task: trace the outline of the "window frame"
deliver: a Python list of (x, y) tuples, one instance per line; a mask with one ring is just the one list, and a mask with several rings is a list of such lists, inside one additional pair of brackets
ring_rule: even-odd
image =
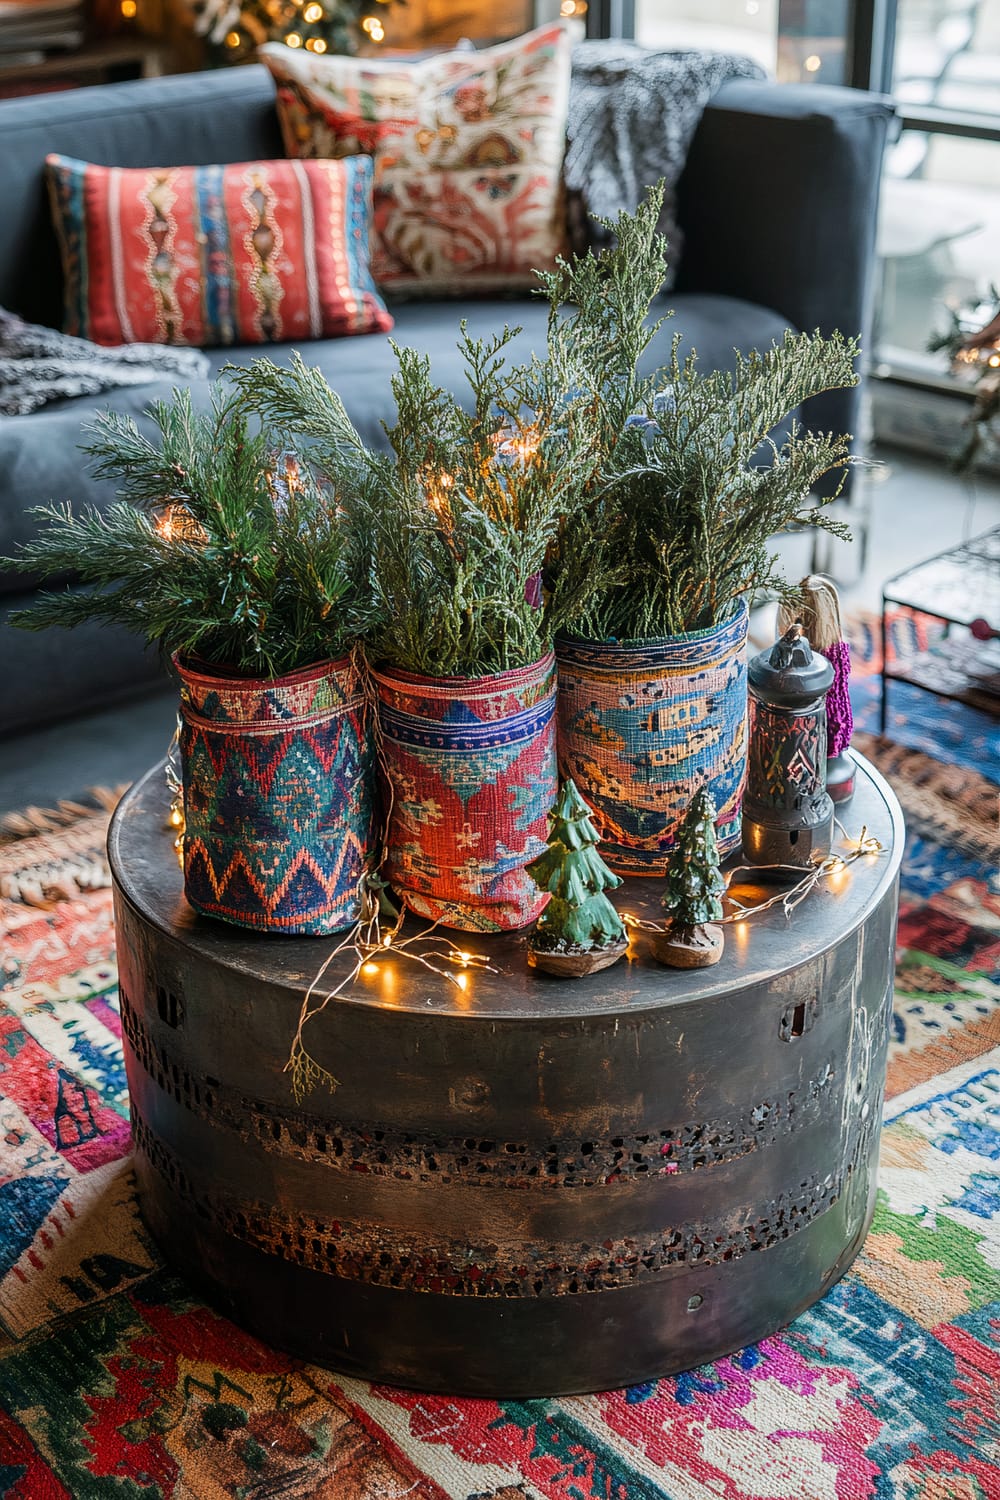
[[(935, 107), (909, 108), (893, 98), (893, 77), (899, 0), (850, 0), (847, 14), (845, 48), (845, 73), (847, 86), (883, 94), (895, 102), (900, 131), (913, 130), (935, 135), (948, 135), (1000, 144), (1000, 115)], [(590, 0), (587, 16), (587, 37), (635, 40), (636, 0)], [(958, 395), (957, 384), (891, 365), (874, 350), (874, 364), (879, 374), (932, 389), (946, 384)]]

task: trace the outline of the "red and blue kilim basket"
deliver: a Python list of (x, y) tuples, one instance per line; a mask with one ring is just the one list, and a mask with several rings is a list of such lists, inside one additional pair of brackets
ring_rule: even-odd
[(742, 600), (733, 616), (713, 628), (673, 637), (636, 642), (598, 642), (566, 637), (556, 642), (559, 667), (559, 766), (564, 778), (572, 777), (602, 824), (602, 857), (618, 873), (644, 875), (662, 874), (666, 855), (693, 794), (707, 785), (718, 807), (717, 833), (722, 856), (739, 847), (741, 806), (746, 770), (747, 675), (746, 654), (748, 611)]
[(528, 667), (482, 678), (426, 678), (398, 670), (376, 670), (381, 744), (389, 812), (385, 875), (408, 907), (419, 915), (472, 932), (520, 929), (538, 917), (547, 899), (523, 869), (544, 847), (548, 813), (557, 793), (555, 730), (555, 659), (551, 653)]
[(195, 910), (247, 928), (294, 934), (328, 934), (350, 926), (360, 914), (360, 886), (372, 844), (373, 800), (373, 755), (366, 703), (358, 673), (347, 657), (303, 668), (275, 679), (221, 678), (175, 662), (181, 678), (181, 759), (185, 816), (184, 875), (186, 897)]

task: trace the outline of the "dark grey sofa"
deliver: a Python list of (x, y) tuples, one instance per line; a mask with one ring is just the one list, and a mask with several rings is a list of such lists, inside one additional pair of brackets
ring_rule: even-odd
[[(702, 118), (679, 189), (679, 217), (685, 238), (674, 291), (667, 300), (676, 311), (648, 362), (659, 364), (674, 330), (682, 332), (706, 369), (731, 366), (732, 350), (766, 346), (786, 328), (862, 331), (870, 285), (879, 172), (892, 109), (882, 98), (850, 90), (739, 81), (724, 85)], [(61, 271), (42, 181), (43, 157), (54, 151), (109, 165), (137, 166), (228, 162), (283, 155), (268, 74), (257, 66), (0, 102), (0, 304), (31, 320), (57, 326), (61, 319)], [(110, 703), (155, 683), (160, 665), (125, 632), (101, 627), (29, 635), (6, 624), (9, 612), (30, 602), (30, 580), (0, 568), (0, 658), (4, 667), (0, 735)], [(60, 404), (23, 418), (0, 418), (0, 555), (8, 554), (31, 533), (30, 507), (52, 499), (104, 503), (110, 492), (87, 474), (78, 446), (81, 423), (107, 405), (139, 414), (150, 400), (169, 394), (169, 381)], [(537, 348), (544, 331), (544, 306), (527, 299), (409, 302), (393, 306), (396, 340), (430, 352), (440, 384), (458, 383), (455, 333), (463, 317), (474, 335), (512, 323), (525, 325), (517, 350)], [(370, 335), (301, 346), (304, 357), (322, 368), (364, 437), (382, 442), (381, 420), (390, 415), (393, 359), (386, 336)], [(822, 430), (857, 431), (858, 392), (819, 396), (801, 416)], [(213, 369), (266, 352), (287, 359), (289, 347), (211, 350)]]

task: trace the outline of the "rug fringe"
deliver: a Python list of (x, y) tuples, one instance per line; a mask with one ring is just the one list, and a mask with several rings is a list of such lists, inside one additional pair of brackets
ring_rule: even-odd
[(71, 800), (61, 800), (55, 808), (32, 807), (0, 818), (0, 899), (46, 910), (64, 901), (77, 899), (87, 892), (108, 888), (112, 881), (104, 849), (110, 817), (127, 787), (95, 787), (88, 792), (94, 802), (90, 805)]
[(99, 786), (88, 789), (88, 794), (98, 806), (67, 799), (61, 800), (54, 809), (30, 806), (22, 811), (8, 813), (0, 817), (0, 847), (18, 840), (63, 830), (100, 812), (111, 814), (127, 788), (127, 783), (112, 788)]

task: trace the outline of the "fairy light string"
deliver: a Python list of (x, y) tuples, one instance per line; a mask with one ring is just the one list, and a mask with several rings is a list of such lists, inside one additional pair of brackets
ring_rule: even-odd
[[(329, 953), (306, 990), (284, 1071), (290, 1073), (293, 1096), (299, 1104), (318, 1085), (335, 1092), (340, 1081), (309, 1053), (304, 1037), (306, 1025), (363, 979), (388, 977), (389, 959), (415, 963), (466, 993), (469, 970), (498, 973), (485, 954), (460, 948), (439, 930), (439, 921), (404, 937), (405, 908), (393, 913), (391, 925), (383, 926), (383, 883), (379, 874), (384, 859), (394, 798), (377, 711), (376, 691), (368, 663), (360, 649), (354, 650), (353, 663), (372, 726), (374, 746), (387, 791), (378, 863), (363, 875), (359, 885), (360, 917)], [(852, 839), (838, 819), (834, 821), (847, 850), (818, 858), (800, 875), (800, 867), (785, 865), (758, 866), (740, 865), (727, 872), (725, 898), (731, 909), (719, 920), (721, 925), (741, 924), (779, 906), (787, 918), (823, 882), (844, 872), (861, 859), (885, 853), (885, 846), (863, 824), (859, 835)], [(166, 782), (172, 798), (166, 826), (175, 834), (174, 847), (183, 865), (184, 816), (182, 783), (177, 768), (179, 722), (166, 759)], [(744, 874), (759, 878), (766, 875), (799, 876), (793, 885), (749, 906), (732, 894), (732, 888)], [(345, 954), (353, 955), (350, 968), (335, 986), (321, 993), (323, 982), (332, 965)], [(665, 925), (622, 912), (622, 919), (629, 930), (661, 933)]]
[[(356, 646), (351, 660), (371, 725), (375, 751), (387, 792), (380, 835), (378, 861), (359, 881), (360, 916), (329, 953), (306, 990), (284, 1070), (290, 1074), (293, 1095), (299, 1104), (318, 1085), (335, 1092), (340, 1080), (313, 1057), (305, 1044), (305, 1027), (363, 979), (390, 978), (388, 959), (416, 963), (465, 994), (470, 970), (498, 973), (485, 954), (460, 948), (439, 930), (439, 921), (404, 937), (405, 907), (395, 912), (384, 898), (385, 884), (379, 873), (385, 858), (395, 797), (377, 711), (377, 694), (371, 670), (363, 652)], [(766, 866), (739, 865), (726, 873), (725, 898), (730, 908), (719, 921), (720, 925), (740, 924), (780, 906), (786, 918), (824, 881), (843, 873), (859, 860), (885, 853), (885, 846), (863, 824), (859, 835), (852, 839), (838, 819), (833, 820), (845, 846), (845, 852), (817, 857), (809, 868), (779, 864)], [(174, 834), (174, 848), (183, 867), (184, 818), (183, 789), (177, 765), (180, 720), (166, 757), (166, 782), (171, 798), (166, 827)], [(756, 903), (748, 905), (732, 894), (732, 888), (744, 874), (757, 880), (768, 875), (800, 877), (793, 884)], [(349, 970), (334, 986), (321, 993), (324, 980), (333, 964), (346, 953), (353, 956)], [(629, 930), (662, 933), (665, 926), (622, 911), (622, 919)], [(392, 911), (391, 925), (383, 926), (383, 911)]]
[[(470, 969), (498, 973), (485, 954), (462, 949), (438, 931), (439, 921), (404, 937), (405, 907), (396, 912), (384, 896), (386, 884), (379, 875), (388, 849), (388, 834), (394, 806), (394, 791), (379, 721), (377, 691), (369, 663), (359, 644), (350, 655), (356, 684), (363, 699), (386, 795), (376, 863), (362, 875), (358, 889), (360, 916), (328, 954), (304, 994), (285, 1069), (291, 1076), (292, 1093), (299, 1104), (319, 1084), (334, 1092), (340, 1081), (311, 1055), (305, 1043), (305, 1029), (334, 1001), (352, 989), (361, 979), (392, 978), (388, 959), (415, 963), (466, 993)], [(721, 925), (740, 924), (780, 906), (786, 918), (823, 882), (843, 872), (860, 859), (885, 852), (883, 844), (863, 825), (857, 839), (851, 839), (838, 819), (835, 823), (847, 850), (817, 858), (802, 874), (799, 865), (739, 866), (726, 873), (725, 899), (731, 908), (719, 920)], [(174, 835), (173, 846), (183, 869), (185, 826), (183, 786), (178, 766), (180, 717), (166, 755), (165, 776), (170, 799), (166, 828)], [(157, 519), (157, 529), (164, 540), (198, 544), (197, 524), (183, 506), (168, 502)], [(750, 906), (732, 894), (732, 886), (747, 873), (758, 879), (769, 874), (800, 877), (793, 884)], [(422, 475), (428, 508), (447, 531), (450, 518), (448, 490), (455, 484), (452, 474), (427, 472)], [(532, 429), (503, 436), (508, 454), (523, 465), (531, 462), (537, 448), (537, 433)], [(324, 980), (335, 962), (346, 954), (351, 956), (350, 968), (334, 986), (321, 993)], [(622, 912), (622, 919), (629, 930), (661, 933), (665, 926)], [(383, 913), (392, 913), (391, 925), (383, 927)]]
[[(395, 912), (383, 895), (387, 885), (379, 876), (388, 846), (388, 831), (395, 801), (377, 709), (377, 692), (369, 664), (359, 643), (350, 652), (354, 683), (362, 699), (386, 793), (377, 862), (360, 877), (358, 891), (360, 915), (328, 955), (305, 992), (285, 1071), (291, 1073), (292, 1091), (298, 1103), (319, 1083), (335, 1091), (339, 1080), (312, 1057), (304, 1043), (305, 1026), (323, 1012), (331, 1002), (351, 989), (361, 978), (390, 977), (387, 958), (417, 964), (453, 985), (463, 996), (469, 987), (469, 970), (494, 970), (485, 955), (460, 948), (438, 931), (439, 922), (403, 937), (405, 909)], [(165, 780), (170, 802), (165, 824), (182, 870), (184, 865), (185, 816), (183, 782), (179, 767), (180, 715), (165, 757)], [(201, 542), (194, 519), (183, 505), (171, 501), (161, 509), (155, 523), (159, 534), (166, 542)], [(353, 956), (349, 970), (335, 986), (321, 994), (322, 983), (335, 961), (345, 955)], [(452, 475), (437, 475), (441, 508), (447, 509), (447, 491), (454, 483)], [(288, 462), (281, 480), (287, 487), (285, 494), (293, 493), (297, 472)], [(391, 926), (383, 926), (383, 915), (392, 912)], [(280, 494), (279, 483), (274, 475), (275, 490)]]
[[(742, 922), (780, 906), (788, 920), (793, 912), (823, 881), (841, 874), (860, 859), (885, 853), (885, 846), (863, 825), (857, 838), (850, 837), (838, 819), (835, 824), (847, 846), (846, 852), (829, 854), (815, 859), (813, 864), (800, 874), (803, 867), (782, 864), (770, 865), (740, 865), (727, 872), (724, 898), (733, 909), (718, 920), (717, 925), (730, 925)], [(741, 876), (748, 874), (758, 878), (769, 875), (800, 875), (799, 879), (792, 885), (753, 905), (747, 905), (731, 894), (731, 888)], [(661, 933), (664, 924), (651, 922), (631, 915), (622, 914), (626, 926), (638, 930)]]
[[(376, 961), (381, 957), (416, 963), (465, 992), (470, 968), (497, 973), (485, 955), (460, 949), (437, 930), (438, 922), (407, 937), (401, 936), (406, 914), (403, 908), (387, 931), (381, 928), (380, 882), (367, 873), (360, 886), (362, 913), (354, 927), (349, 930), (324, 961), (303, 997), (298, 1023), (284, 1071), (290, 1073), (293, 1094), (298, 1104), (316, 1087), (322, 1085), (334, 1093), (340, 1081), (311, 1055), (304, 1042), (304, 1027), (323, 1013), (330, 1003), (350, 990), (362, 976), (374, 977), (388, 967)], [(320, 995), (322, 983), (334, 961), (347, 952), (354, 955), (349, 972), (332, 988)]]
[[(304, 1040), (305, 1028), (337, 998), (345, 994), (362, 979), (389, 978), (388, 959), (417, 964), (453, 985), (463, 996), (468, 988), (470, 970), (497, 972), (485, 955), (459, 947), (438, 930), (439, 922), (404, 937), (405, 908), (392, 913), (391, 925), (383, 925), (384, 884), (379, 875), (387, 843), (387, 831), (394, 803), (392, 782), (388, 772), (376, 707), (374, 683), (362, 652), (357, 647), (351, 655), (356, 677), (372, 725), (375, 748), (388, 792), (380, 841), (379, 864), (364, 873), (359, 883), (360, 916), (327, 956), (306, 990), (284, 1071), (290, 1073), (293, 1094), (299, 1104), (317, 1085), (335, 1091), (340, 1081), (311, 1055)], [(165, 826), (174, 836), (174, 847), (183, 868), (184, 819), (183, 788), (177, 764), (180, 725), (179, 720), (166, 755), (165, 778), (171, 801)], [(323, 981), (338, 959), (347, 954), (353, 958), (349, 969), (336, 985), (322, 992)]]
[[(298, 1103), (318, 1084), (335, 1091), (339, 1081), (310, 1054), (304, 1040), (305, 1028), (337, 998), (346, 994), (362, 979), (391, 979), (392, 970), (386, 959), (415, 963), (451, 984), (464, 995), (468, 988), (470, 970), (497, 972), (485, 955), (461, 948), (438, 931), (439, 921), (411, 935), (402, 936), (405, 909), (393, 914), (392, 926), (383, 931), (382, 918), (386, 884), (379, 876), (387, 854), (395, 793), (379, 717), (377, 689), (371, 666), (360, 644), (352, 651), (352, 664), (363, 700), (385, 793), (378, 860), (363, 877), (358, 891), (362, 914), (326, 959), (305, 993), (285, 1070), (291, 1074), (292, 1090)], [(452, 500), (456, 493), (456, 475), (428, 464), (418, 475), (427, 507), (450, 548), (456, 545)], [(514, 429), (502, 429), (494, 435), (495, 457), (504, 457), (524, 468), (534, 462), (542, 437), (536, 426), (520, 424)], [(334, 961), (347, 953), (353, 956), (350, 969), (334, 987), (321, 994), (322, 983)]]
[[(394, 788), (387, 761), (377, 708), (377, 693), (368, 661), (359, 646), (351, 655), (372, 728), (373, 742), (386, 793), (377, 864), (363, 875), (359, 886), (360, 916), (321, 965), (304, 996), (285, 1071), (291, 1074), (292, 1093), (298, 1103), (318, 1085), (335, 1091), (340, 1081), (314, 1058), (305, 1045), (304, 1032), (308, 1023), (317, 1019), (332, 1001), (344, 995), (362, 979), (389, 978), (393, 968), (387, 960), (415, 963), (444, 980), (464, 995), (468, 987), (470, 970), (498, 972), (485, 955), (459, 947), (439, 931), (439, 921), (424, 927), (421, 931), (404, 936), (405, 907), (394, 913), (391, 925), (382, 927), (385, 882), (379, 877), (388, 847), (388, 832), (394, 806)], [(334, 987), (321, 994), (322, 982), (336, 959), (348, 953), (354, 956), (349, 970)]]
[(184, 859), (185, 816), (182, 778), (178, 767), (179, 745), (181, 721), (179, 713), (174, 731), (167, 751), (165, 762), (165, 780), (171, 800), (167, 817), (167, 829), (174, 835), (173, 847), (180, 866), (183, 871)]

